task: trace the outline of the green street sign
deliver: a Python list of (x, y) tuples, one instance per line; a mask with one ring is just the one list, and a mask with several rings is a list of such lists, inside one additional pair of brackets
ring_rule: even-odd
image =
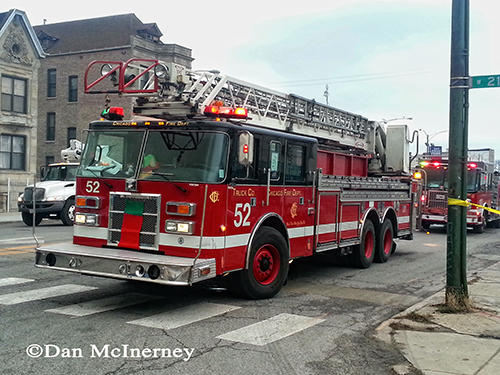
[(490, 75), (488, 76), (476, 76), (470, 77), (472, 81), (471, 88), (481, 88), (496, 87), (500, 87), (500, 75)]

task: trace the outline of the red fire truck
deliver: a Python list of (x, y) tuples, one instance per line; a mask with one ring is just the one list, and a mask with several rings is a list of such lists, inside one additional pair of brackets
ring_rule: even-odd
[(130, 279), (170, 285), (187, 285), (221, 276), (225, 277), (229, 287), (245, 298), (270, 298), (280, 291), (286, 280), (290, 261), (329, 250), (350, 260), (355, 267), (367, 268), (374, 262), (386, 262), (395, 248), (394, 238), (412, 239), (411, 211), (412, 207), (407, 127), (402, 125), (386, 128), (361, 116), (294, 95), (285, 94), (212, 72), (194, 72), (172, 63), (134, 59), (126, 62), (96, 61), (88, 67), (85, 76), (85, 92), (138, 96), (131, 120), (123, 120), (123, 108), (106, 107), (101, 120), (90, 124), (85, 148), (77, 175), (76, 210), (73, 243), (44, 246), (36, 249), (36, 267), (123, 279)]
[[(500, 215), (481, 207), (498, 210), (498, 174), (494, 169), (494, 149), (475, 149), (469, 150), (467, 170), (467, 201), (471, 204), (467, 211), (467, 225), (476, 233), (482, 233), (486, 225), (496, 228), (500, 228)], [(447, 225), (448, 195), (448, 175), (447, 171), (448, 161), (446, 157), (426, 157), (420, 161), (417, 170), (421, 179), (420, 200), (417, 216), (423, 229), (428, 229), (433, 224)]]

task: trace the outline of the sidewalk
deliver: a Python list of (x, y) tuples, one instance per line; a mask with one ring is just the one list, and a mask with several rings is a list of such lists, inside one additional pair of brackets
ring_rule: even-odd
[(6, 223), (22, 221), (21, 214), (22, 213), (15, 211), (17, 212), (1, 213), (0, 214), (0, 224), (2, 223)]
[[(380, 325), (377, 329), (377, 336), (388, 343), (396, 346), (414, 367), (427, 375), (500, 375), (500, 261), (494, 265), (476, 273), (469, 283), (469, 294), (473, 307), (473, 312), (460, 314), (441, 312), (440, 305), (444, 303), (445, 297), (444, 290), (413, 306)], [(411, 369), (403, 365), (393, 369), (399, 374), (414, 374)]]

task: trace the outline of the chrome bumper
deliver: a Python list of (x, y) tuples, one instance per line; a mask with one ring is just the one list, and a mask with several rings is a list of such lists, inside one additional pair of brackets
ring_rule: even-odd
[(84, 246), (67, 243), (38, 247), (36, 247), (35, 267), (72, 272), (89, 275), (150, 282), (169, 285), (190, 285), (194, 283), (216, 277), (216, 264), (215, 259), (194, 259), (138, 252), (129, 250)]

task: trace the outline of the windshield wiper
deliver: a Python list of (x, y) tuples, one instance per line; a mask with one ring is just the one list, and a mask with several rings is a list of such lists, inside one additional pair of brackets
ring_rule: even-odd
[[(94, 176), (105, 184), (108, 188), (112, 189), (113, 187), (112, 185), (105, 180), (104, 180), (102, 176), (100, 176), (97, 175), (93, 170), (89, 169), (85, 169), (86, 171), (90, 171)], [(101, 172), (100, 170), (101, 174), (102, 175), (102, 171)]]
[[(171, 176), (175, 176), (175, 174), (174, 173), (170, 173), (158, 172), (152, 171), (153, 176), (154, 175), (158, 175), (170, 182), (169, 178), (167, 177)], [(186, 193), (187, 191), (186, 189), (172, 182), (171, 182), (173, 185), (183, 192)]]

